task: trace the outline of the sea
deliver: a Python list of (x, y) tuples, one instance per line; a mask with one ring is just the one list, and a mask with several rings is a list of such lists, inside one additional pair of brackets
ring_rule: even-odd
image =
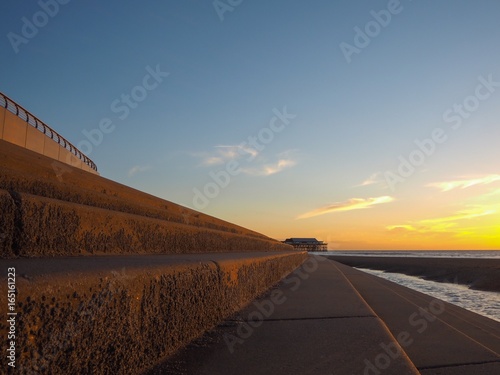
[[(378, 270), (360, 269), (360, 270), (396, 283), (448, 302), (500, 322), (500, 292), (492, 292), (469, 289), (467, 286), (459, 284), (437, 282), (403, 274), (386, 272)], [(336, 255), (363, 256), (398, 257), (415, 257), (456, 258), (471, 258), (494, 259), (500, 258), (500, 251), (463, 251), (330, 251), (313, 253), (319, 255)]]
[(477, 258), (496, 259), (500, 258), (500, 250), (477, 250), (473, 251), (463, 250), (450, 250), (444, 251), (422, 250), (414, 251), (416, 250), (390, 251), (372, 250), (374, 251), (338, 251), (316, 252), (313, 254), (322, 255), (333, 255), (356, 256), (376, 256), (399, 257), (421, 257), (452, 258)]

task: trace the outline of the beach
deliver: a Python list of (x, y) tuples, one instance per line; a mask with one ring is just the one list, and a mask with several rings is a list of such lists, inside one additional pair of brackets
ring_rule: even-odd
[(472, 289), (500, 292), (500, 259), (448, 258), (412, 257), (392, 257), (370, 256), (329, 256), (328, 258), (353, 267), (381, 270), (396, 273), (400, 273), (440, 282), (461, 284), (469, 286)]

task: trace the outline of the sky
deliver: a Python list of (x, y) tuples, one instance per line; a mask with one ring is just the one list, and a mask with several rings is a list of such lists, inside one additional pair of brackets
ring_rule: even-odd
[(12, 98), (76, 145), (96, 163), (101, 176), (282, 240), (289, 237), (314, 237), (328, 242), (331, 250), (378, 249), (500, 249), (500, 46), (500, 3), (496, 0), (387, 0), (248, 1), (244, 0), (120, 1), (45, 0), (2, 3), (0, 17), (0, 91)]

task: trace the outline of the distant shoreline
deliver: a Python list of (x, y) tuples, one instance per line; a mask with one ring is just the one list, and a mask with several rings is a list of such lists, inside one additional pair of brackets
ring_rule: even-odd
[(500, 250), (342, 250), (327, 250), (326, 254), (318, 252), (318, 255), (345, 256), (391, 257), (401, 257), (405, 258), (410, 257), (421, 257), (444, 258), (494, 258), (492, 259), (500, 258)]
[(465, 258), (419, 257), (408, 257), (368, 256), (354, 255), (356, 256), (336, 255), (328, 255), (328, 258), (353, 267), (372, 269), (421, 277), (425, 279), (446, 283), (451, 283), (467, 285), (469, 288), (478, 290), (500, 292), (500, 259)]

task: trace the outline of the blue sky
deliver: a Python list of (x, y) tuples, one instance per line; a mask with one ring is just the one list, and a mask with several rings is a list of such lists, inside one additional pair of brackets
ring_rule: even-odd
[[(103, 176), (175, 202), (239, 224), (279, 239), (294, 236), (315, 236), (329, 242), (331, 248), (500, 248), (496, 235), (500, 233), (494, 199), (498, 184), (500, 89), (490, 82), (500, 82), (500, 23), (500, 3), (494, 0), (464, 1), (397, 0), (385, 1), (192, 1), (71, 1), (41, 0), (1, 6), (0, 89), (87, 152)], [(447, 138), (404, 179), (396, 173), (402, 157), (407, 159), (416, 148), (414, 141), (428, 139), (436, 128), (442, 128)], [(443, 119), (443, 113), (466, 100), (469, 110), (457, 130)], [(88, 148), (86, 133), (98, 128), (102, 119), (110, 119), (112, 129)], [(224, 175), (230, 162), (237, 163), (237, 172), (215, 189), (211, 175)], [(242, 145), (249, 137), (272, 136), (260, 151)], [(268, 129), (277, 111), (290, 116), (279, 132)], [(194, 203), (195, 190), (213, 195), (205, 206)], [(356, 45), (356, 29), (372, 35), (367, 46)], [(458, 181), (457, 188), (443, 192), (436, 183)], [(347, 58), (340, 47), (344, 43), (358, 50)], [(132, 95), (128, 112), (116, 110), (125, 104), (123, 95)], [(481, 99), (476, 98), (476, 88), (489, 80), (491, 85), (480, 88)], [(403, 179), (391, 186), (387, 177), (396, 175)]]

